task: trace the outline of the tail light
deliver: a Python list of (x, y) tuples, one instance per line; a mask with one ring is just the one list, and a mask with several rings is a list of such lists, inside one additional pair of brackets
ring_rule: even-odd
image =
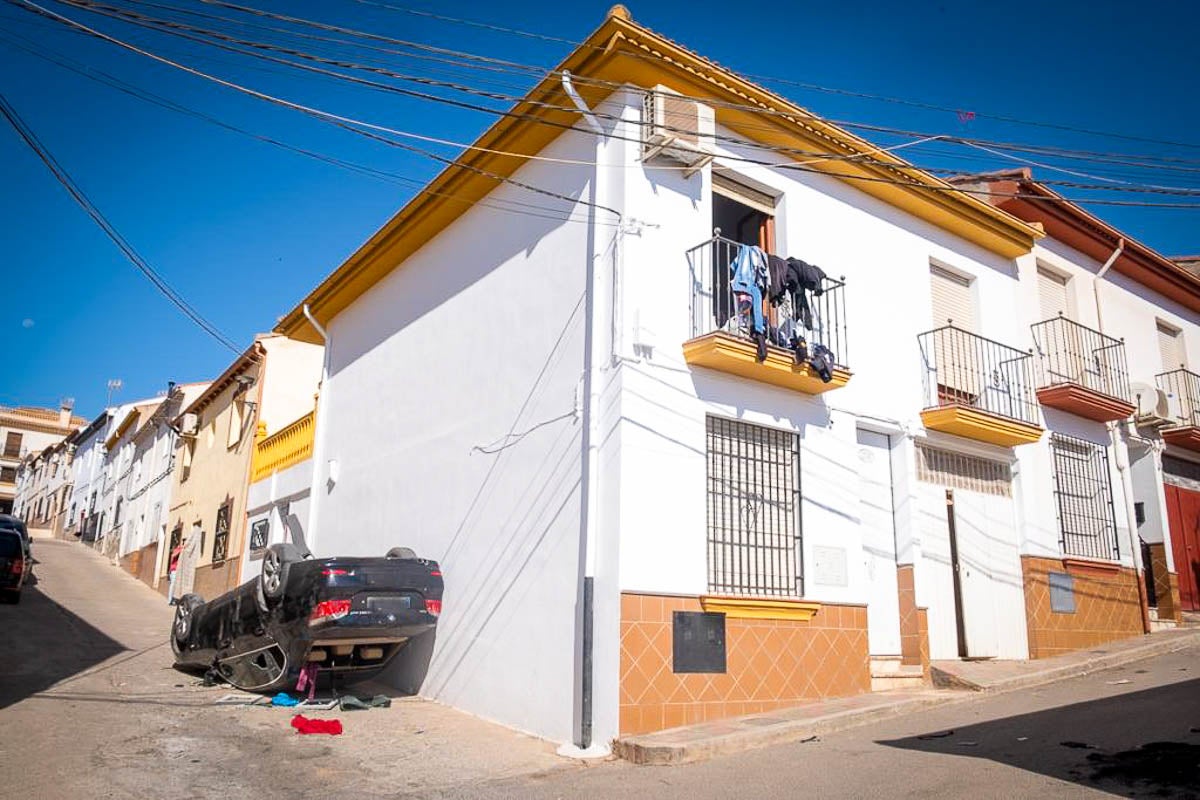
[(351, 603), (349, 599), (320, 601), (314, 608), (310, 615), (309, 622), (310, 626), (332, 621), (345, 617), (350, 611)]
[(430, 614), (434, 616), (439, 616), (442, 609), (442, 599), (426, 599), (425, 601), (425, 610)]
[(22, 557), (12, 560), (10, 570), (12, 575), (20, 575), (24, 570), (24, 560)]

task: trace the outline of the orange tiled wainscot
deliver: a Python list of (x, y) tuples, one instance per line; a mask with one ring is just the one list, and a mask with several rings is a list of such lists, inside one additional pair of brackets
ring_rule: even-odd
[[(1094, 646), (1110, 641), (1143, 634), (1143, 620), (1139, 601), (1138, 576), (1134, 570), (1102, 562), (1086, 562), (1069, 559), (1053, 559), (1024, 556), (1022, 560), (1030, 658), (1044, 658)], [(1058, 613), (1051, 610), (1049, 579), (1050, 572), (1069, 574), (1073, 580), (1075, 613)]]
[(1179, 590), (1178, 575), (1171, 570), (1163, 543), (1154, 543), (1149, 545), (1151, 557), (1151, 571), (1154, 578), (1154, 586), (1159, 620), (1172, 620), (1176, 622), (1181, 622), (1181, 608)]
[(862, 693), (870, 690), (866, 608), (860, 605), (819, 604), (810, 619), (777, 619), (726, 617), (727, 672), (719, 674), (675, 674), (672, 663), (672, 612), (704, 610), (700, 598), (623, 593), (621, 611), (620, 728), (621, 735), (639, 734), (704, 721), (767, 711), (816, 699)]
[(897, 576), (901, 642), (901, 664), (922, 667), (923, 676), (927, 681), (930, 677), (929, 664), (928, 613), (926, 608), (916, 605), (913, 565), (897, 565)]

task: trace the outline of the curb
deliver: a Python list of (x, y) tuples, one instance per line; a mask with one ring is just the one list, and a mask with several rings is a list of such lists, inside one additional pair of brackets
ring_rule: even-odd
[(1019, 689), (1043, 685), (1065, 679), (1084, 676), (1093, 672), (1143, 660), (1159, 655), (1173, 652), (1200, 643), (1200, 630), (1193, 630), (1185, 633), (1171, 633), (1167, 639), (1149, 642), (1135, 648), (1099, 655), (1084, 661), (988, 683), (978, 683), (935, 667), (931, 667), (931, 677), (935, 687), (991, 694), (998, 694)]
[(617, 740), (612, 751), (620, 757), (634, 764), (646, 766), (680, 765), (766, 746), (804, 740), (822, 734), (828, 734), (902, 715), (915, 711), (959, 701), (963, 695), (928, 693), (867, 708), (851, 709), (813, 718), (789, 720), (770, 715), (751, 716), (722, 721), (734, 726), (740, 721), (746, 727), (732, 730), (692, 743), (657, 742), (658, 733)]
[(1200, 628), (1184, 632), (1170, 634), (1168, 638), (1114, 653), (1107, 653), (1079, 662), (986, 684), (977, 683), (936, 668), (931, 668), (934, 684), (938, 689), (910, 695), (863, 708), (852, 708), (815, 717), (788, 719), (776, 713), (720, 720), (713, 735), (691, 742), (672, 741), (672, 732), (664, 731), (617, 740), (613, 747), (613, 754), (634, 764), (646, 766), (680, 765), (773, 745), (801, 741), (819, 735), (833, 733), (938, 706), (962, 702), (978, 697), (1047, 684), (1177, 651), (1200, 643)]

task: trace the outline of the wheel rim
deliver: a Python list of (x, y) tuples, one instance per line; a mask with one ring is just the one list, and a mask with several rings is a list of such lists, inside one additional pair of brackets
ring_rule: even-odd
[(176, 634), (179, 639), (183, 639), (187, 632), (190, 615), (190, 608), (185, 604), (179, 604), (177, 610), (175, 628)]
[(263, 578), (264, 588), (268, 595), (275, 595), (278, 591), (280, 584), (280, 574), (279, 563), (277, 557), (274, 553), (268, 553), (263, 565)]

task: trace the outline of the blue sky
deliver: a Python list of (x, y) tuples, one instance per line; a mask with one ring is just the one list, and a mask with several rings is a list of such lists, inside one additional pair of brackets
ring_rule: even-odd
[[(366, 140), (204, 82), (0, 3), (0, 72), (9, 101), (117, 228), (178, 291), (228, 335), (243, 345), (287, 311), (440, 169), (435, 161)], [(698, 0), (679, 13), (679, 4), (630, 2), (634, 19), (741, 73), (974, 111), (976, 118), (816, 90), (765, 79), (761, 82), (830, 119), (909, 130), (1115, 154), (1195, 161), (1176, 172), (1027, 155), (1061, 169), (1138, 184), (1200, 187), (1200, 111), (1194, 43), (1200, 12), (1196, 3), (1144, 3), (1132, 14), (1127, 3), (1051, 2), (1028, 15), (1006, 4), (891, 2), (844, 4), (791, 3), (784, 12)], [(108, 379), (123, 380), (122, 401), (152, 396), (168, 382), (208, 379), (221, 371), (232, 355), (183, 317), (131, 266), (7, 126), (0, 129), (0, 240), (4, 245), (0, 324), (9, 357), (0, 385), (0, 404), (55, 404), (62, 395), (76, 397), (78, 413), (91, 417), (103, 407)], [(327, 110), (433, 136), (469, 142), (494, 116), (368, 90), (148, 31), (45, 0), (47, 7), (200, 69)], [(552, 67), (570, 46), (436, 20), (352, 0), (302, 1), (245, 0), (249, 5), (490, 57)], [(408, 0), (406, 6), (578, 41), (601, 22), (609, 3), (442, 3)], [(418, 184), (389, 182), (300, 156), (113, 90), (16, 48), (8, 38), (44, 53), (52, 51), (226, 122), (294, 145), (404, 176)], [(1090, 206), (1095, 213), (1169, 255), (1200, 252), (1200, 209)], [(517, 95), (533, 78), (460, 69), (397, 57), (388, 61), (397, 71), (460, 80)], [(1017, 166), (1016, 162), (959, 146), (935, 145), (909, 150), (908, 157), (924, 166), (972, 171)], [(1197, 198), (1061, 189), (1071, 197), (1176, 203)], [(1133, 141), (999, 121), (997, 115), (1159, 141)], [(231, 17), (237, 12), (188, 0), (162, 0), (166, 5)], [(214, 22), (140, 5), (140, 12), (208, 25)], [(1038, 168), (1037, 176), (1090, 183), (1096, 180)], [(881, 144), (896, 144), (906, 137), (862, 132)]]

